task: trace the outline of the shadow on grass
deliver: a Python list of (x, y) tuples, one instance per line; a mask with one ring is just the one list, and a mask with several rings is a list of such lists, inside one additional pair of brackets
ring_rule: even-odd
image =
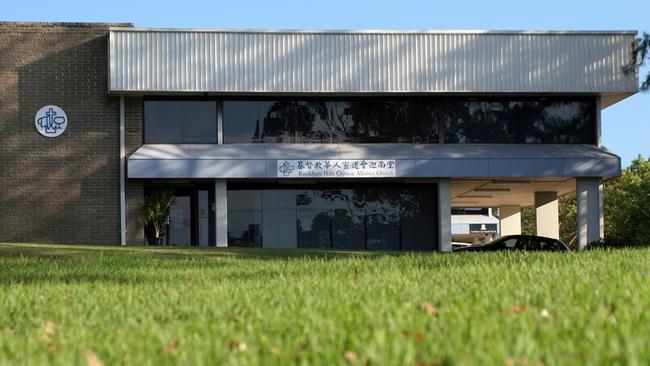
[(370, 260), (407, 255), (407, 252), (384, 252), (302, 249), (213, 248), (145, 247), (122, 247), (75, 245), (29, 244), (0, 244), (0, 262), (5, 261), (4, 265), (0, 265), (0, 284), (75, 283), (95, 283), (138, 284), (165, 281), (191, 280), (197, 270), (222, 270), (220, 278), (230, 280), (245, 281), (284, 275), (292, 271), (292, 266), (276, 270), (265, 267), (252, 267), (244, 265), (239, 261), (256, 260), (272, 261), (315, 260), (342, 260), (348, 258), (361, 258)]
[[(103, 255), (122, 255), (130, 257), (142, 257), (168, 259), (198, 259), (221, 258), (273, 260), (310, 259), (329, 259), (362, 258), (374, 259), (389, 256), (401, 256), (408, 255), (415, 252), (379, 251), (363, 251), (324, 249), (305, 249), (301, 248), (291, 249), (234, 248), (218, 248), (180, 247), (130, 247), (108, 246), (77, 245), (37, 244), (26, 244), (0, 243), (0, 258), (21, 258), (79, 259)], [(431, 254), (434, 252), (419, 252), (423, 254)]]
[[(402, 258), (396, 261), (381, 262), (384, 268), (399, 272), (404, 268), (431, 271), (477, 266), (494, 266), (495, 270), (501, 265), (526, 266), (541, 263), (546, 266), (571, 264), (580, 258), (594, 258), (588, 253), (506, 252), (484, 253), (458, 253), (454, 255), (434, 253), (355, 251), (314, 249), (203, 248), (93, 246), (81, 245), (23, 244), (0, 244), (0, 284), (61, 283), (98, 283), (135, 284), (158, 282), (193, 281), (196, 277), (202, 278), (207, 271), (218, 271), (220, 280), (248, 281), (262, 278), (271, 279), (276, 276), (305, 275), (322, 276), (324, 270), (348, 270), (353, 273), (377, 270), (374, 261), (389, 258)], [(344, 266), (313, 266), (308, 261), (344, 261), (348, 259), (362, 259), (347, 261)], [(259, 261), (294, 262), (290, 265), (268, 266), (253, 263)]]

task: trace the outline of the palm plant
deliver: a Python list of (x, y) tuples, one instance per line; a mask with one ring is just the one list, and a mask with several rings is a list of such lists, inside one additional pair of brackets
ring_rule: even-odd
[(154, 228), (154, 233), (156, 244), (160, 243), (162, 230), (167, 221), (170, 211), (170, 209), (175, 200), (175, 195), (173, 189), (159, 189), (151, 192), (151, 193), (146, 199), (144, 204), (141, 209), (139, 216), (140, 222), (144, 225), (149, 225)]

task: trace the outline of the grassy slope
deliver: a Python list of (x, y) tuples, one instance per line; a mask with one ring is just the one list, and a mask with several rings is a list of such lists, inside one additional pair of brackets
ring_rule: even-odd
[(566, 254), (542, 253), (389, 254), (319, 251), (167, 249), (24, 245), (0, 244), (0, 364), (33, 363), (84, 364), (86, 350), (91, 350), (106, 364), (291, 364), (414, 364), (420, 363), (447, 364), (646, 364), (650, 363), (650, 249), (599, 251)]

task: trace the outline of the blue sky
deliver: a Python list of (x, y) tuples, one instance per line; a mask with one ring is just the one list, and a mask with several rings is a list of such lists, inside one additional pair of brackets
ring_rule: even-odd
[[(650, 1), (558, 1), (554, 0), (534, 1), (460, 0), (456, 1), (374, 0), (363, 1), (345, 0), (303, 1), (291, 0), (249, 1), (245, 0), (211, 1), (167, 1), (110, 0), (104, 1), (15, 1), (7, 0), (2, 6), (0, 20), (27, 21), (90, 21), (129, 22), (139, 27), (226, 28), (305, 29), (474, 29), (524, 30), (629, 30), (650, 31)], [(636, 155), (650, 156), (650, 92), (638, 94), (604, 110), (602, 116), (604, 145), (621, 156), (625, 167)], [(641, 71), (644, 76), (650, 69), (646, 68)]]

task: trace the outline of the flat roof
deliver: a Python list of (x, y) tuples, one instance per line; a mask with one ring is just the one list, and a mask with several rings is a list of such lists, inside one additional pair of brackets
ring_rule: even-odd
[(72, 27), (81, 28), (104, 27), (108, 27), (115, 30), (120, 29), (126, 28), (133, 29), (133, 23), (113, 22), (48, 22), (26, 21), (0, 21), (0, 25), (27, 26), (49, 26)]
[(433, 29), (368, 29), (346, 30), (304, 29), (286, 29), (224, 28), (156, 28), (138, 27), (125, 29), (123, 25), (116, 27), (111, 27), (110, 30), (115, 31), (161, 32), (203, 32), (226, 33), (261, 33), (292, 34), (296, 33), (305, 34), (511, 34), (515, 35), (526, 34), (542, 35), (546, 34), (551, 35), (572, 35), (629, 34), (634, 35), (638, 34), (638, 30), (483, 30), (461, 29), (457, 30)]

